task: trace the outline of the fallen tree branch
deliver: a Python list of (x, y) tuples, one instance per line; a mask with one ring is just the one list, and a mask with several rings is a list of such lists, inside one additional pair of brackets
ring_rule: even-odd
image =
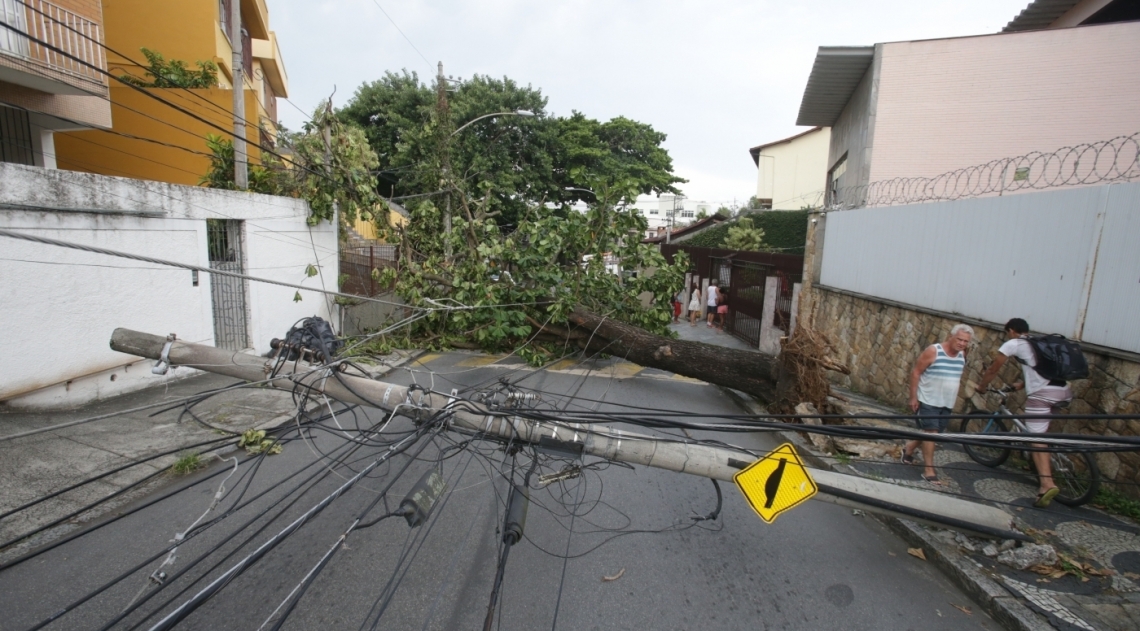
[(767, 402), (776, 402), (777, 386), (782, 369), (776, 358), (758, 352), (735, 349), (682, 340), (671, 339), (649, 333), (642, 329), (610, 319), (578, 306), (569, 313), (569, 320), (589, 332), (589, 344), (583, 344), (588, 352), (601, 352), (623, 357), (642, 366), (657, 368), (752, 394)]

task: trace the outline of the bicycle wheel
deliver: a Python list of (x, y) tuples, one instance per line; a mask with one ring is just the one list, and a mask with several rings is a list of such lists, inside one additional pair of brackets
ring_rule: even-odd
[[(1010, 429), (1009, 420), (1000, 415), (996, 415), (986, 418), (976, 418), (962, 419), (959, 425), (959, 432), (981, 434), (1008, 433)], [(1010, 457), (1011, 450), (1007, 448), (963, 444), (963, 448), (973, 460), (987, 467), (998, 467)]]
[(1055, 498), (1057, 502), (1069, 506), (1080, 506), (1090, 501), (1096, 494), (1099, 487), (1099, 472), (1095, 460), (1090, 454), (1083, 452), (1074, 453), (1052, 453), (1050, 458), (1054, 483), (1062, 490)]

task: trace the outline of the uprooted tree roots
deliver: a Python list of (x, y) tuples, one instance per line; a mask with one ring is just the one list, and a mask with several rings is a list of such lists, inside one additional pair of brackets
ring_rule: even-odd
[(796, 405), (803, 402), (810, 403), (822, 414), (841, 413), (829, 401), (831, 390), (825, 371), (833, 371), (850, 375), (850, 368), (833, 360), (834, 346), (826, 335), (804, 326), (796, 327), (792, 336), (781, 340), (782, 349), (778, 358), (780, 375), (776, 398), (769, 407), (770, 412), (779, 414), (794, 413)]

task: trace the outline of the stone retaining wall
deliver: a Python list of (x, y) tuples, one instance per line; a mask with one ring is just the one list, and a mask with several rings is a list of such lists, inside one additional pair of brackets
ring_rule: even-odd
[[(907, 404), (909, 373), (918, 354), (928, 345), (943, 340), (957, 320), (814, 285), (800, 307), (810, 310), (810, 319), (816, 330), (826, 333), (836, 345), (836, 358), (851, 368), (851, 375), (832, 374), (836, 383), (901, 408)], [(1090, 379), (1072, 382), (1075, 397), (1070, 410), (1072, 414), (1140, 414), (1140, 362), (1086, 351), (1091, 371)], [(984, 370), (992, 361), (1005, 337), (997, 325), (968, 321), (976, 331), (975, 343), (968, 352), (967, 367), (956, 410), (965, 412), (968, 402), (979, 408), (988, 407), (974, 392), (975, 385)], [(1104, 479), (1118, 481), (1118, 491), (1140, 498), (1140, 453), (1099, 453), (1098, 460)], [(1083, 434), (1140, 436), (1140, 420), (1074, 420), (1053, 424), (1053, 431), (1078, 432)], [(1009, 361), (993, 385), (998, 387), (1020, 379), (1020, 366)], [(1025, 397), (1019, 393), (1011, 401), (1013, 410), (1020, 409)]]

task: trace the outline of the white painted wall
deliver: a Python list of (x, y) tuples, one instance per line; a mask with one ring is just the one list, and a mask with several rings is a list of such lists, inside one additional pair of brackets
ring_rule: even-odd
[[(0, 400), (12, 406), (70, 406), (159, 383), (164, 379), (150, 374), (149, 363), (108, 349), (111, 332), (119, 326), (157, 334), (175, 333), (183, 340), (213, 344), (213, 319), (209, 275), (201, 274), (196, 288), (190, 271), (0, 237), (0, 320), (3, 324), (5, 353), (0, 353)], [(328, 221), (311, 229), (307, 226), (308, 204), (295, 199), (207, 189), (0, 163), (0, 228), (208, 267), (206, 218), (244, 220), (247, 263), (250, 275), (320, 288), (321, 277), (307, 278), (303, 270), (311, 263), (320, 264), (326, 288), (335, 289), (338, 270), (337, 237)], [(302, 302), (293, 303), (294, 289), (259, 283), (249, 283), (249, 337), (255, 353), (268, 353), (270, 338), (280, 337), (300, 318), (317, 315), (336, 322), (331, 306), (318, 292), (302, 291)]]
[(828, 168), (828, 157), (830, 145), (830, 128), (825, 127), (787, 141), (763, 148), (758, 155), (757, 197), (772, 200), (772, 210), (799, 210), (805, 207), (822, 207)]
[(914, 205), (828, 212), (820, 276), (821, 285), (997, 323), (1016, 317), (1026, 318), (1034, 331), (1052, 333), (1126, 351), (1140, 352), (1140, 247), (1140, 222), (1135, 213), (1140, 204), (1140, 182)]

